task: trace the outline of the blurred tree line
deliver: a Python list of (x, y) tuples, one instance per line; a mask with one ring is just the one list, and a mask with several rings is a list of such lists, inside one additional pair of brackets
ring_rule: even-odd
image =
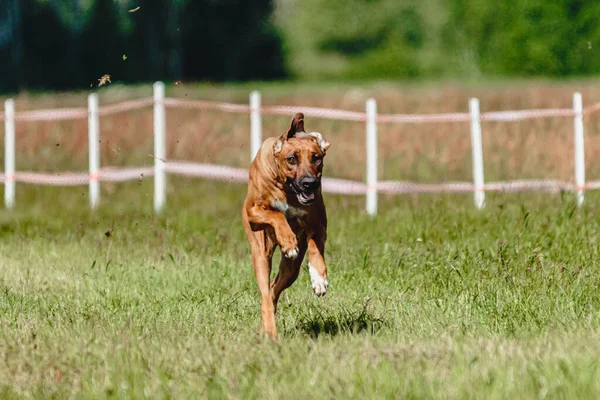
[(346, 78), (359, 78), (438, 77), (443, 76), (466, 77), (489, 76), (560, 76), (597, 74), (600, 70), (600, 0), (346, 0), (342, 2), (323, 0), (280, 0), (281, 6), (277, 11), (278, 22), (282, 27), (294, 20), (293, 29), (283, 30), (284, 41), (291, 50), (285, 62), (289, 71), (308, 77), (339, 76)]
[(319, 0), (1, 0), (5, 5), (0, 11), (0, 92), (24, 89), (74, 89), (96, 85), (103, 74), (110, 74), (114, 82), (146, 82), (156, 80), (193, 80), (236, 81), (274, 79), (294, 77), (313, 79), (347, 79), (498, 76), (563, 76), (596, 74), (600, 67), (600, 0), (349, 0), (341, 1)]
[(11, 91), (23, 89), (65, 89), (84, 88), (98, 84), (98, 79), (105, 74), (110, 74), (113, 81), (130, 82), (145, 82), (155, 80), (243, 80), (276, 78), (284, 76), (282, 46), (276, 29), (270, 21), (273, 9), (271, 0), (238, 1), (232, 0), (0, 0), (5, 6), (0, 8), (0, 58), (5, 61), (0, 64), (0, 91)]

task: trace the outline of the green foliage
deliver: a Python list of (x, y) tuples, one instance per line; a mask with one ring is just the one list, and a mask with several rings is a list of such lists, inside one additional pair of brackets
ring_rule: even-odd
[(439, 68), (429, 54), (434, 51), (441, 55), (444, 51), (441, 45), (439, 31), (441, 26), (438, 20), (444, 10), (435, 10), (433, 15), (429, 14), (430, 7), (442, 5), (436, 0), (417, 1), (413, 0), (400, 2), (395, 0), (355, 0), (333, 3), (322, 0), (301, 1), (280, 4), (280, 25), (289, 46), (288, 59), (292, 70), (297, 74), (315, 77), (341, 75), (350, 77), (363, 78), (375, 77), (390, 78), (434, 74)]
[(492, 2), (474, 2), (458, 1), (454, 2), (452, 12), (452, 24), (457, 34), (454, 44), (461, 48), (459, 38), (463, 39), (462, 47), (473, 50), (476, 55), (479, 68), (485, 73), (499, 75), (545, 75), (558, 76), (597, 73), (600, 66), (600, 58), (594, 44), (600, 42), (600, 27), (590, 21), (591, 16), (600, 13), (600, 6), (597, 2), (577, 0), (551, 1), (533, 0), (516, 2), (505, 0)]
[(457, 0), (398, 1), (394, 0), (354, 0), (333, 3), (325, 0), (296, 1), (280, 2), (279, 21), (287, 44), (291, 70), (301, 76), (317, 78), (329, 77), (348, 78), (388, 78), (450, 76), (565, 76), (597, 73), (600, 67), (600, 56), (594, 45), (600, 42), (600, 26), (594, 22), (600, 11), (600, 3), (592, 0), (571, 0), (555, 1), (531, 0), (521, 1), (501, 0), (492, 2)]
[[(556, 76), (593, 75), (600, 71), (600, 26), (597, 22), (600, 6), (597, 0), (509, 0), (487, 1), (451, 0), (350, 0), (334, 2), (327, 0), (259, 0), (250, 2), (199, 0), (148, 0), (142, 3), (131, 0), (7, 0), (8, 7), (0, 11), (0, 55), (7, 62), (0, 64), (0, 91), (24, 89), (83, 89), (95, 84), (100, 76), (111, 73), (115, 82), (146, 82), (156, 80), (248, 81), (295, 77), (320, 80), (430, 78), (449, 77), (468, 78), (508, 76)], [(137, 12), (127, 12), (139, 5)]]

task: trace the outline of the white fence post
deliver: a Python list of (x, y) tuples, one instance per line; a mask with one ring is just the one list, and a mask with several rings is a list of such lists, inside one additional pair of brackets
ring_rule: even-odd
[(252, 162), (260, 148), (262, 143), (262, 126), (260, 110), (261, 106), (261, 95), (259, 91), (252, 91), (250, 95), (250, 107), (251, 113), (250, 117), (251, 123), (251, 135), (250, 139), (251, 153), (250, 161)]
[(473, 175), (474, 187), (474, 201), (477, 208), (480, 209), (484, 206), (485, 200), (483, 159), (481, 129), (479, 101), (477, 98), (471, 98), (469, 102), (469, 108), (471, 119), (471, 134), (472, 156)]
[(96, 208), (99, 202), (100, 189), (99, 176), (100, 157), (99, 134), (98, 95), (93, 93), (88, 96), (88, 129), (89, 151), (89, 187), (90, 205), (91, 209)]
[(573, 105), (575, 114), (574, 119), (574, 123), (575, 167), (575, 180), (577, 192), (577, 201), (578, 207), (582, 205), (584, 201), (585, 177), (585, 166), (584, 143), (583, 109), (582, 102), (582, 94), (578, 92), (573, 95)]
[(377, 187), (377, 127), (376, 123), (377, 115), (377, 109), (376, 100), (371, 98), (366, 101), (367, 124), (366, 129), (366, 181), (367, 185), (366, 202), (366, 211), (368, 215), (373, 216), (377, 215), (377, 204), (378, 200)]
[(155, 175), (154, 180), (154, 206), (156, 214), (161, 211), (166, 201), (166, 174), (165, 170), (166, 152), (166, 132), (165, 109), (164, 101), (165, 93), (165, 87), (163, 82), (155, 82), (153, 86), (154, 98), (154, 168)]
[(5, 101), (5, 188), (4, 199), (6, 208), (13, 208), (15, 201), (15, 119), (14, 121), (15, 107), (14, 102), (11, 98)]

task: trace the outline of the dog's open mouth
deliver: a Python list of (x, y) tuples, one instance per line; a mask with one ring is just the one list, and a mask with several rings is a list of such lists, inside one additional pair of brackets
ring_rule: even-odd
[(290, 181), (289, 184), (291, 191), (296, 197), (298, 201), (301, 205), (309, 205), (313, 203), (315, 199), (315, 194), (316, 192), (304, 190), (300, 189), (295, 183), (294, 181)]
[(313, 193), (298, 192), (296, 195), (298, 200), (302, 205), (306, 205), (310, 204), (314, 201), (315, 197), (315, 194)]

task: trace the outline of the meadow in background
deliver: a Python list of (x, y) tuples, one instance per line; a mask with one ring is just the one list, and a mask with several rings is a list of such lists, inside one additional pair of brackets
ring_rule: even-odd
[[(248, 104), (251, 90), (261, 90), (263, 106), (279, 105), (323, 107), (365, 112), (366, 98), (376, 98), (379, 113), (424, 114), (468, 112), (468, 98), (480, 98), (481, 112), (528, 109), (571, 108), (573, 92), (581, 91), (585, 107), (600, 102), (599, 84), (591, 79), (563, 81), (492, 81), (480, 84), (462, 84), (458, 82), (432, 82), (428, 84), (383, 82), (357, 85), (348, 84), (251, 83), (235, 85), (180, 84), (167, 86), (167, 96), (191, 100), (196, 99)], [(573, 117), (553, 117), (515, 122), (483, 122), (482, 131), (486, 181), (517, 179), (559, 179), (569, 181), (573, 179)], [(383, 180), (396, 179), (423, 182), (472, 181), (469, 121), (452, 123), (405, 124), (378, 123), (379, 178)], [(172, 160), (183, 160), (248, 168), (250, 159), (249, 114), (241, 114), (167, 108), (167, 157)], [(16, 123), (17, 169), (38, 171), (87, 170), (87, 119), (77, 121)], [(144, 109), (101, 117), (101, 166), (132, 166), (153, 165), (153, 115), (151, 106)], [(307, 129), (321, 132), (337, 144), (328, 155), (328, 176), (364, 181), (365, 161), (365, 124), (361, 122), (337, 121), (307, 117)], [(65, 107), (87, 107), (87, 91), (53, 94), (22, 93), (14, 98), (17, 111)], [(100, 105), (105, 106), (126, 100), (152, 97), (151, 85), (127, 86), (114, 84), (98, 89)], [(591, 181), (600, 175), (594, 162), (600, 152), (599, 120), (593, 114), (584, 118), (587, 178)], [(280, 135), (289, 121), (287, 116), (263, 116), (263, 138)]]

